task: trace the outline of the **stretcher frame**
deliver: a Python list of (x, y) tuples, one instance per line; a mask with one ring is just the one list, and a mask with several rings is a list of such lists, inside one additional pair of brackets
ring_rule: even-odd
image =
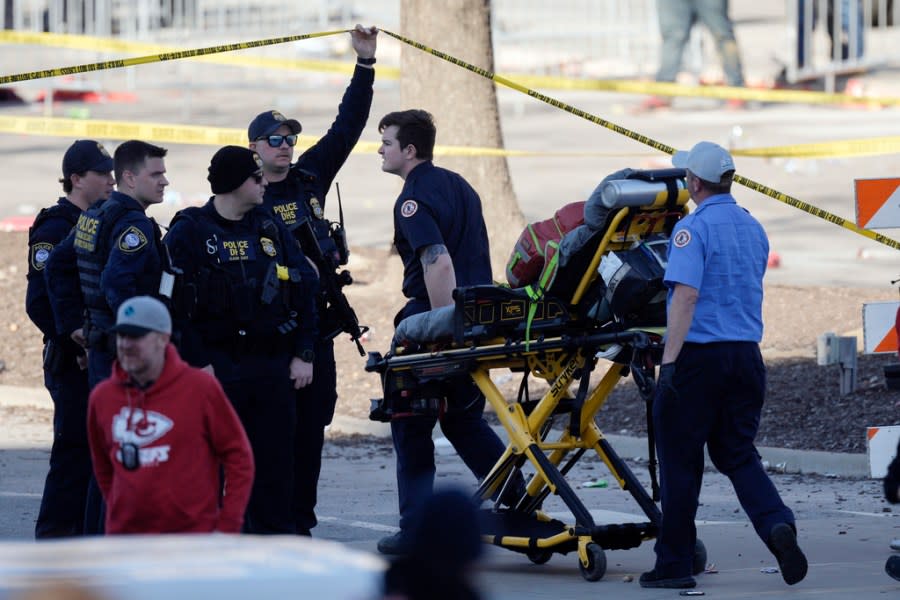
[[(661, 355), (664, 328), (638, 326), (611, 330), (577, 317), (553, 337), (544, 335), (534, 341), (498, 338), (481, 345), (445, 348), (424, 353), (387, 355), (371, 354), (366, 369), (372, 372), (409, 371), (417, 378), (432, 379), (468, 373), (496, 414), (509, 438), (505, 451), (474, 494), (482, 503), (503, 496), (514, 472), (529, 462), (536, 471), (527, 483), (526, 493), (509, 508), (502, 508), (498, 500), (484, 512), (484, 541), (525, 554), (534, 563), (543, 564), (555, 553), (577, 552), (580, 574), (588, 581), (599, 581), (606, 572), (605, 550), (631, 548), (656, 537), (660, 522), (650, 408), (654, 388), (655, 368)], [(647, 405), (652, 497), (624, 461), (617, 455), (597, 424), (596, 416), (619, 380), (631, 373)], [(578, 308), (590, 287), (597, 281), (600, 261), (607, 252), (627, 249), (655, 233), (670, 234), (675, 222), (686, 214), (687, 192), (682, 189), (674, 203), (665, 191), (649, 206), (619, 208), (610, 216), (606, 230), (568, 305)], [(564, 477), (586, 451), (595, 450), (621, 489), (630, 493), (649, 520), (638, 523), (599, 525)], [(546, 380), (551, 386), (539, 400), (523, 405), (520, 398), (508, 401), (491, 379), (490, 370), (505, 368)], [(575, 523), (568, 524), (552, 519), (540, 510), (549, 493), (558, 495), (571, 512)], [(590, 390), (590, 376), (604, 352), (613, 353), (620, 347), (603, 378)], [(548, 439), (554, 415), (569, 414), (569, 425), (554, 439)], [(706, 553), (699, 539), (693, 571), (705, 569)], [(567, 392), (575, 379), (581, 379), (574, 399)]]

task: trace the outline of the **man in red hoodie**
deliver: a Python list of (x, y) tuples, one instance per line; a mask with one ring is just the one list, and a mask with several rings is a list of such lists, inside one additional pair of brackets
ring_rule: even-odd
[[(243, 427), (217, 380), (211, 375), (184, 362), (170, 341), (171, 318), (164, 304), (148, 296), (136, 296), (120, 304), (115, 325), (117, 356), (111, 376), (94, 388), (89, 399), (88, 433), (95, 476), (107, 506), (105, 529), (107, 534), (213, 532), (240, 533), (254, 475), (253, 455)], [(221, 493), (220, 469), (224, 470), (226, 494)]]

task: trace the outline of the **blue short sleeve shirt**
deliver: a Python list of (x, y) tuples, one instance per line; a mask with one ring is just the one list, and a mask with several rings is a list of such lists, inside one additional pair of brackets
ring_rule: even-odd
[(418, 253), (424, 247), (439, 244), (445, 245), (453, 263), (458, 287), (492, 283), (489, 244), (480, 198), (473, 188), (457, 173), (435, 166), (429, 160), (418, 165), (408, 174), (403, 189), (394, 206), (393, 217), (395, 230), (394, 243), (404, 263), (403, 293), (407, 298), (427, 301), (427, 292)]
[(677, 224), (670, 240), (665, 282), (669, 290), (668, 303), (676, 284), (683, 284), (699, 290), (693, 319), (686, 338), (688, 342), (704, 343), (734, 341), (761, 341), (763, 328), (762, 316), (763, 282), (768, 257), (769, 245), (765, 232), (759, 222), (740, 206), (730, 194), (722, 194), (706, 198), (697, 209)]

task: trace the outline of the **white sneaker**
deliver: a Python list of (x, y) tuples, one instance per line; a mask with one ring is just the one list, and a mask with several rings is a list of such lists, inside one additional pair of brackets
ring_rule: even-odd
[(890, 544), (891, 549), (896, 551), (900, 551), (900, 539), (894, 539)]

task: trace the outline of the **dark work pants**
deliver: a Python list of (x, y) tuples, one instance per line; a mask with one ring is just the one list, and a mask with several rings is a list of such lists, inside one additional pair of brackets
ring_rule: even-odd
[(332, 340), (319, 340), (315, 346), (315, 359), (313, 380), (312, 384), (296, 392), (296, 424), (294, 442), (294, 489), (293, 510), (297, 533), (306, 535), (317, 523), (315, 508), (317, 501), (317, 487), (321, 469), (321, 458), (324, 441), (324, 428), (331, 423), (334, 413), (337, 397), (336, 367)]
[(285, 367), (283, 375), (251, 378), (238, 381), (222, 382), (223, 389), (236, 411), (244, 427), (253, 451), (255, 474), (250, 499), (245, 515), (244, 532), (256, 534), (295, 534), (295, 527), (291, 509), (293, 488), (293, 441), (295, 422), (295, 390)]
[[(485, 398), (471, 380), (459, 380), (451, 386), (449, 408), (440, 420), (441, 430), (470, 470), (480, 479), (486, 477), (505, 450), (504, 444), (483, 418)], [(397, 459), (397, 477), (401, 531), (410, 525), (410, 518), (420, 503), (432, 493), (435, 474), (434, 447), (432, 437), (432, 430), (438, 421), (437, 417), (413, 416), (397, 418), (391, 421), (392, 436)]]
[(82, 535), (84, 529), (85, 511), (88, 483), (93, 476), (87, 434), (88, 374), (72, 360), (56, 373), (44, 372), (44, 381), (54, 403), (53, 431), (54, 435), (50, 453), (49, 466), (35, 529), (36, 539)]
[[(104, 534), (105, 506), (101, 492), (93, 475), (89, 481), (85, 511), (84, 530), (85, 535), (100, 535)], [(88, 348), (88, 384), (91, 391), (98, 384), (109, 377), (112, 371), (112, 367), (115, 357), (115, 352), (112, 346), (102, 346), (96, 345)]]
[(690, 576), (696, 537), (695, 521), (704, 467), (704, 445), (708, 446), (709, 455), (716, 468), (730, 479), (739, 500), (761, 539), (766, 543), (773, 526), (778, 523), (794, 524), (794, 514), (785, 506), (773, 484), (765, 472), (754, 444), (765, 394), (766, 372), (757, 344), (750, 342), (725, 342), (705, 344), (686, 343), (678, 356), (672, 389), (658, 388), (653, 407), (660, 471), (662, 524), (656, 544), (656, 567), (664, 577)]

